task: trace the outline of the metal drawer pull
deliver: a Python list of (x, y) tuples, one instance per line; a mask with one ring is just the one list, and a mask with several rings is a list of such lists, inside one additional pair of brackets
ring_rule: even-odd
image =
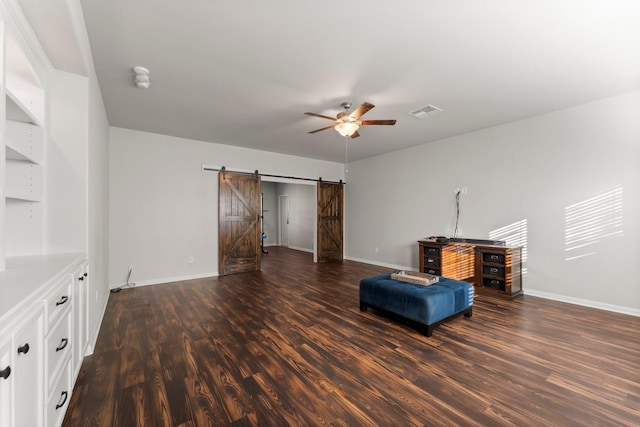
[(430, 258), (428, 258), (427, 261), (429, 263), (433, 263), (434, 261), (434, 259)]
[(499, 281), (497, 280), (492, 280), (491, 283), (495, 285), (499, 284)]
[(498, 269), (496, 268), (492, 268), (489, 270), (493, 273), (497, 273), (498, 271)]
[(492, 255), (491, 254), (490, 259), (494, 260), (498, 260), (499, 258), (499, 256), (497, 255)]
[(67, 338), (63, 338), (61, 341), (60, 345), (57, 347), (55, 351), (57, 352), (62, 350), (66, 347), (68, 343), (68, 339)]
[(56, 306), (58, 306), (64, 304), (68, 301), (68, 296), (62, 296), (60, 300), (57, 303), (56, 301)]
[(17, 350), (18, 354), (27, 354), (29, 351), (30, 347), (28, 343), (27, 343), (22, 346), (19, 346)]
[(67, 391), (63, 391), (61, 394), (61, 399), (62, 401), (58, 403), (55, 407), (56, 410), (64, 406), (66, 402), (68, 397), (68, 393)]
[(6, 379), (10, 376), (11, 372), (11, 370), (10, 366), (7, 366), (5, 369), (1, 370), (0, 371), (0, 377), (4, 379)]

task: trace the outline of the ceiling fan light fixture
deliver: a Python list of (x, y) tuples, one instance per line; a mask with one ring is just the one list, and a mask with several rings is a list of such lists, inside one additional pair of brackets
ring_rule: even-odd
[(349, 137), (353, 135), (359, 128), (358, 124), (354, 122), (343, 122), (334, 126), (335, 130), (343, 136), (345, 137)]

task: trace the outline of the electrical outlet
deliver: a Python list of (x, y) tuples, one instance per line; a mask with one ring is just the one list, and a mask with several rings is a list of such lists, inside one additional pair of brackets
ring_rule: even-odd
[(190, 256), (188, 260), (189, 264), (193, 264), (194, 262), (194, 256)]

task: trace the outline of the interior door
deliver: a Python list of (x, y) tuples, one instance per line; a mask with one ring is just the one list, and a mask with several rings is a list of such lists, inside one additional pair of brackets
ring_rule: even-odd
[(330, 183), (319, 181), (317, 185), (318, 216), (317, 223), (317, 256), (318, 262), (330, 260), (343, 260), (343, 232), (344, 190), (342, 184)]
[(289, 226), (290, 216), (289, 195), (279, 195), (279, 226), (280, 234), (279, 245), (285, 247), (289, 247)]
[(261, 180), (258, 175), (228, 172), (223, 169), (219, 174), (219, 274), (222, 275), (259, 270), (261, 253), (260, 246), (260, 210)]

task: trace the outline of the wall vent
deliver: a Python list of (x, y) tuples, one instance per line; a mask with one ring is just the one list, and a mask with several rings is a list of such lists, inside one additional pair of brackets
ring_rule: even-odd
[(409, 113), (411, 115), (417, 118), (421, 119), (425, 117), (437, 114), (443, 111), (443, 110), (433, 105), (430, 104), (426, 106), (413, 111)]

